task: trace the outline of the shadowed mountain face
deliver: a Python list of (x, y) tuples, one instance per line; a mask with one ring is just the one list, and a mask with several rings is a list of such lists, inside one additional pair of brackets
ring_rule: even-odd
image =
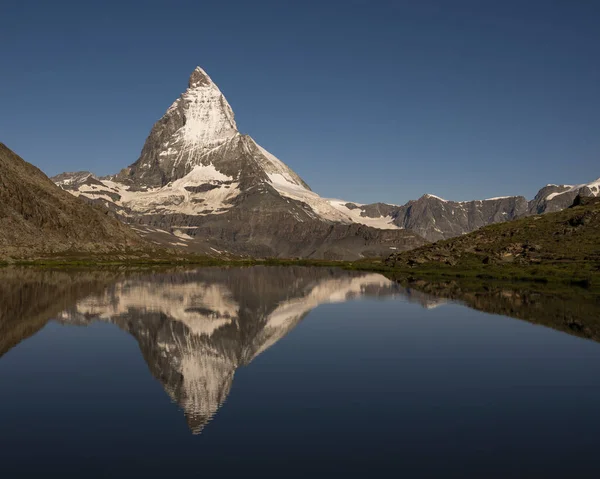
[(540, 291), (517, 291), (493, 287), (468, 290), (455, 283), (394, 282), (379, 274), (354, 272), (323, 268), (281, 267), (252, 267), (248, 268), (206, 268), (193, 271), (176, 271), (151, 274), (144, 272), (59, 272), (24, 269), (0, 269), (0, 355), (35, 333), (51, 319), (66, 325), (86, 326), (97, 320), (114, 324), (135, 338), (152, 375), (158, 379), (173, 402), (180, 406), (192, 431), (199, 434), (226, 400), (238, 368), (249, 364), (295, 328), (311, 310), (322, 304), (342, 302), (362, 297), (395, 297), (419, 304), (428, 309), (458, 300), (473, 308), (539, 323), (573, 334), (597, 340), (600, 336), (596, 318), (600, 317), (600, 304), (597, 297), (568, 293), (547, 295)]

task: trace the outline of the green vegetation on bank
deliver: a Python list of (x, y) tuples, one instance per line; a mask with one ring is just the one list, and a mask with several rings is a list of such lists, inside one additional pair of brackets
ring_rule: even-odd
[(574, 285), (600, 289), (600, 271), (594, 270), (591, 265), (563, 264), (558, 267), (554, 265), (480, 265), (476, 263), (469, 267), (464, 265), (454, 266), (439, 264), (430, 264), (414, 267), (401, 267), (391, 266), (379, 260), (364, 260), (353, 262), (299, 259), (233, 259), (227, 260), (205, 257), (162, 257), (157, 259), (112, 257), (99, 258), (85, 258), (61, 257), (5, 262), (0, 262), (0, 266), (26, 266), (48, 268), (81, 268), (134, 267), (147, 269), (167, 267), (243, 267), (259, 265), (272, 266), (293, 266), (336, 267), (348, 270), (380, 272), (391, 278), (419, 278), (431, 281), (440, 281), (455, 279), (476, 283), (485, 280), (492, 280), (508, 282), (527, 282), (534, 283)]

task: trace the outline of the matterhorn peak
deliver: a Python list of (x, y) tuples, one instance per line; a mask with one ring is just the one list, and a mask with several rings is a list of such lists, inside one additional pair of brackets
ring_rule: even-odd
[(73, 174), (55, 178), (56, 182), (74, 194), (109, 207), (126, 222), (144, 225), (142, 234), (151, 235), (159, 244), (182, 247), (186, 251), (210, 255), (310, 256), (340, 259), (353, 259), (405, 249), (409, 245), (420, 246), (424, 241), (413, 233), (403, 231), (391, 215), (396, 207), (386, 205), (369, 209), (370, 213), (353, 204), (351, 209), (346, 201), (325, 199), (313, 192), (297, 173), (251, 138), (238, 130), (232, 109), (218, 86), (201, 67), (196, 67), (191, 73), (185, 89), (153, 126), (137, 161), (116, 175), (105, 178), (95, 178), (85, 174)]
[(191, 88), (206, 87), (214, 84), (211, 79), (205, 71), (199, 66), (197, 66), (192, 73), (189, 78), (188, 87)]

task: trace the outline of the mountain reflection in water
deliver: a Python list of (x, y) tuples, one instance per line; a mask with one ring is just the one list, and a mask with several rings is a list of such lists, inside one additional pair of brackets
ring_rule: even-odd
[(360, 297), (400, 297), (430, 309), (457, 300), (473, 308), (536, 322), (592, 339), (598, 339), (599, 302), (597, 296), (545, 296), (541, 292), (513, 291), (484, 286), (476, 291), (463, 288), (453, 282), (437, 284), (420, 281), (396, 282), (376, 273), (353, 272), (324, 268), (254, 266), (247, 268), (205, 268), (192, 271), (159, 272), (154, 274), (116, 271), (70, 272), (0, 269), (0, 356), (44, 326), (48, 320), (54, 319), (65, 325), (86, 326), (98, 320), (114, 324), (134, 337), (153, 376), (158, 379), (172, 400), (180, 406), (193, 433), (199, 434), (227, 399), (237, 368), (247, 365), (297, 326), (311, 310), (322, 304), (348, 301)]
[[(85, 297), (55, 316), (62, 324), (87, 325), (94, 321), (103, 321), (115, 324), (135, 337), (152, 374), (159, 380), (170, 397), (182, 408), (192, 432), (199, 433), (222, 405), (229, 394), (236, 369), (247, 364), (286, 335), (313, 309), (321, 304), (346, 301), (363, 296), (377, 297), (407, 295), (402, 287), (381, 275), (372, 273), (351, 273), (334, 269), (289, 267), (288, 268), (258, 267), (241, 269), (203, 269), (195, 271), (124, 279), (108, 287), (101, 293)], [(418, 293), (410, 298), (430, 308), (443, 302)]]

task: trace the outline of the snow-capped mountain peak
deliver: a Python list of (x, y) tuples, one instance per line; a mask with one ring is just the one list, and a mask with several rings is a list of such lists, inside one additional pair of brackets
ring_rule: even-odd
[(188, 88), (194, 88), (204, 86), (214, 85), (214, 83), (208, 74), (198, 65), (194, 70), (190, 76), (188, 84)]
[(181, 159), (185, 154), (199, 150), (203, 152), (216, 147), (239, 133), (235, 122), (233, 110), (218, 87), (201, 68), (197, 67), (190, 76), (188, 89), (172, 104), (165, 116), (172, 114), (183, 118), (183, 125), (176, 131), (172, 140), (166, 144), (161, 154), (166, 157), (174, 155)]
[(140, 232), (169, 245), (189, 249), (198, 247), (202, 253), (209, 253), (207, 239), (213, 242), (209, 250), (266, 256), (285, 255), (316, 255), (340, 258), (353, 258), (386, 254), (392, 249), (403, 249), (422, 244), (423, 240), (393, 222), (393, 217), (385, 212), (369, 218), (351, 203), (323, 198), (311, 190), (298, 174), (251, 138), (238, 130), (232, 108), (219, 88), (202, 68), (196, 67), (189, 78), (188, 87), (153, 126), (137, 161), (116, 175), (104, 178), (63, 175), (55, 178), (56, 182), (75, 195), (109, 208), (124, 221), (144, 225)]

